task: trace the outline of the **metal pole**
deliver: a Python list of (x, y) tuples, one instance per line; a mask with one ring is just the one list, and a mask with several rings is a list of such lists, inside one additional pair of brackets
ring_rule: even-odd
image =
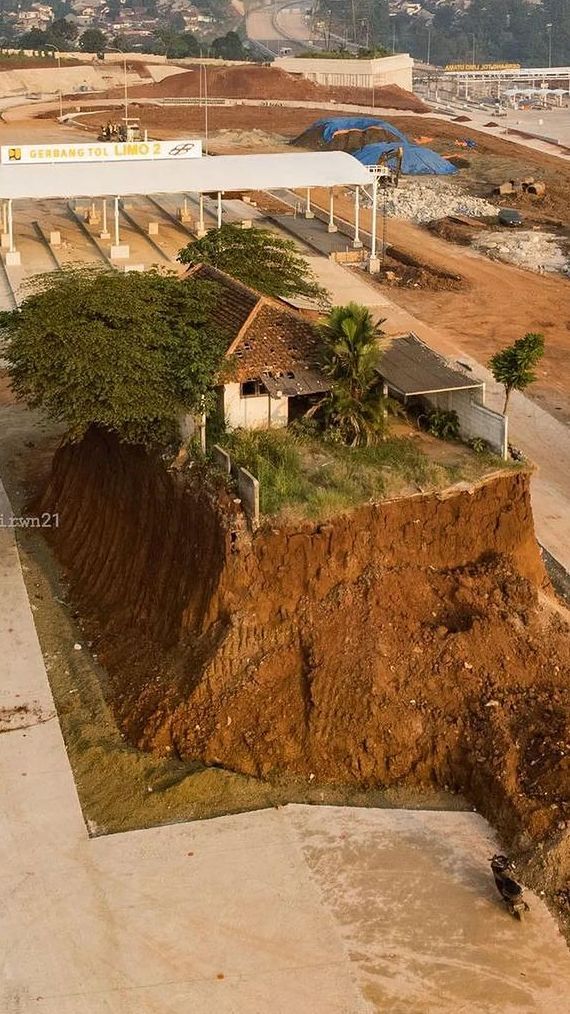
[(360, 211), (359, 186), (357, 186), (355, 192), (355, 228), (353, 246), (360, 246), (359, 226), (360, 222)]
[(102, 232), (107, 234), (107, 206), (106, 199), (103, 199), (102, 204)]
[(119, 197), (115, 195), (114, 202), (114, 228), (115, 244), (117, 247), (120, 243), (119, 220)]
[(187, 216), (188, 212), (188, 202), (186, 194), (183, 199), (183, 211), (185, 216)]
[(334, 227), (334, 193), (332, 187), (329, 191), (329, 227)]
[(61, 55), (59, 51), (55, 54), (57, 55), (58, 69), (60, 81), (59, 96), (59, 112), (60, 120), (64, 119), (63, 118), (63, 101), (61, 83)]
[(204, 95), (205, 105), (204, 109), (205, 129), (205, 154), (208, 154), (208, 98), (207, 75), (207, 66), (203, 64), (204, 74)]
[(10, 198), (7, 203), (8, 203), (7, 215), (8, 221), (9, 250), (9, 252), (14, 252), (13, 231), (13, 220), (12, 205), (12, 201)]
[(307, 187), (306, 194), (306, 215), (309, 216), (311, 212), (311, 189)]
[(222, 195), (220, 191), (218, 191), (217, 196), (217, 226), (219, 230), (222, 226)]
[(2, 203), (2, 230), (3, 234), (6, 234), (8, 230), (7, 221), (7, 204), (4, 200)]
[(124, 55), (124, 94), (125, 116), (125, 130), (127, 129), (128, 113), (128, 92), (127, 69), (127, 62), (126, 55)]
[(431, 30), (432, 29), (428, 28), (428, 32), (427, 53), (427, 61), (426, 61), (428, 65), (430, 64), (431, 48)]
[(372, 213), (372, 228), (371, 251), (371, 259), (376, 259), (377, 241), (377, 203), (378, 181), (377, 176), (375, 173), (373, 177), (372, 196), (373, 200)]
[(204, 197), (203, 193), (199, 193), (199, 229), (204, 232)]

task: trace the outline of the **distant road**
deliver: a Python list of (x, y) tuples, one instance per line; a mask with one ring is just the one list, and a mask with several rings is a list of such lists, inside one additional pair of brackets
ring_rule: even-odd
[(278, 56), (281, 48), (288, 48), (295, 54), (306, 49), (311, 36), (310, 27), (304, 16), (305, 12), (311, 8), (311, 0), (299, 0), (298, 4), (289, 1), (285, 3), (273, 2), (251, 10), (246, 16), (246, 29), (249, 40), (269, 56)]

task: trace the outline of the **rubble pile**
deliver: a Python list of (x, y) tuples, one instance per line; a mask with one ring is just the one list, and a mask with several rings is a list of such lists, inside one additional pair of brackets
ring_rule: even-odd
[(561, 247), (557, 239), (551, 234), (528, 230), (518, 230), (510, 232), (504, 230), (481, 233), (474, 238), (473, 245), (491, 257), (525, 268), (540, 272), (555, 272), (570, 273), (570, 260)]
[[(475, 217), (496, 216), (497, 208), (486, 200), (467, 194), (456, 185), (440, 178), (402, 179), (398, 188), (386, 191), (386, 211), (389, 216), (405, 218), (420, 223), (424, 223), (457, 214)], [(384, 195), (381, 191), (379, 198), (380, 207), (384, 208)]]

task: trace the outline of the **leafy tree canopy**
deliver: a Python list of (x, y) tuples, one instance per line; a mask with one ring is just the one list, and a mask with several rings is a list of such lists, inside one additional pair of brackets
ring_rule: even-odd
[(260, 292), (275, 297), (289, 297), (299, 295), (323, 300), (326, 294), (314, 278), (306, 261), (298, 252), (294, 242), (280, 237), (268, 230), (255, 228), (245, 230), (230, 224), (225, 224), (220, 229), (214, 228), (208, 231), (205, 237), (192, 243), (178, 252), (178, 259), (181, 263), (191, 265), (202, 263), (213, 265)]
[(544, 354), (544, 336), (539, 333), (528, 333), (509, 346), (495, 354), (489, 361), (489, 367), (496, 381), (505, 387), (505, 399), (503, 412), (506, 413), (510, 396), (513, 390), (521, 391), (537, 380), (534, 369)]
[(208, 309), (217, 286), (191, 279), (182, 282), (174, 275), (153, 271), (123, 274), (82, 270), (42, 277), (42, 288), (22, 302), (20, 310), (0, 314), (0, 326), (4, 334), (3, 353), (9, 364), (14, 391), (31, 406), (43, 409), (50, 418), (67, 426), (69, 440), (80, 439), (92, 423), (117, 432), (124, 441), (148, 443), (169, 439), (173, 435), (178, 414), (208, 407), (208, 397), (225, 349), (224, 337), (208, 324)]
[(100, 53), (104, 51), (106, 46), (106, 35), (99, 29), (90, 28), (84, 31), (79, 39), (79, 46), (81, 50), (87, 53)]
[(245, 49), (239, 36), (236, 31), (229, 31), (224, 36), (213, 39), (210, 49), (210, 53), (212, 57), (228, 60), (244, 60), (248, 59), (249, 55), (246, 49)]

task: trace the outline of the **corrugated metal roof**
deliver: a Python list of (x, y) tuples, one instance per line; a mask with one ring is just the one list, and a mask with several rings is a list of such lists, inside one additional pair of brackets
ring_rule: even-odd
[(271, 397), (306, 395), (322, 393), (327, 393), (330, 389), (330, 385), (323, 376), (315, 372), (301, 367), (293, 371), (288, 371), (275, 375), (261, 373), (261, 379)]
[(483, 382), (469, 377), (459, 370), (449, 366), (446, 360), (422, 341), (417, 335), (411, 333), (394, 339), (389, 347), (382, 353), (377, 370), (391, 388), (405, 396), (422, 395), (453, 390), (480, 388), (484, 386)]
[(328, 186), (370, 184), (370, 172), (348, 153), (336, 151), (204, 157), (177, 161), (173, 160), (85, 163), (0, 165), (0, 198), (9, 199), (96, 197), (185, 192), (200, 193)]

